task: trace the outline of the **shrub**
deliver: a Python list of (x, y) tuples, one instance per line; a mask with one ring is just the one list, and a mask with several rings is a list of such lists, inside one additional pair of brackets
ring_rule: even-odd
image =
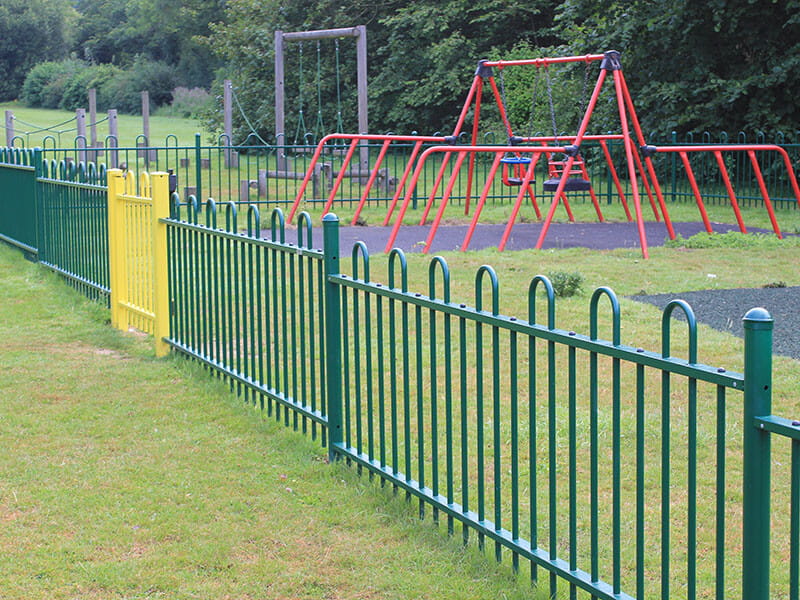
[(88, 89), (95, 88), (97, 92), (97, 110), (106, 110), (114, 107), (110, 105), (107, 90), (108, 83), (121, 74), (121, 69), (112, 65), (91, 65), (73, 75), (64, 87), (59, 107), (66, 110), (73, 110), (87, 106)]
[(164, 116), (187, 118), (199, 118), (204, 112), (209, 104), (212, 100), (210, 93), (201, 88), (196, 88), (176, 87), (172, 93), (172, 101), (170, 105), (159, 108), (156, 114)]
[(582, 285), (585, 278), (578, 272), (555, 271), (547, 273), (547, 277), (551, 281), (555, 295), (559, 297), (570, 297), (582, 292)]
[(85, 63), (75, 60), (64, 60), (66, 61), (40, 63), (31, 69), (25, 79), (21, 99), (27, 106), (45, 108), (59, 108), (66, 86), (76, 75), (87, 68)]
[(141, 114), (141, 91), (148, 91), (151, 107), (156, 107), (170, 103), (172, 99), (172, 91), (175, 87), (177, 77), (175, 69), (163, 62), (151, 61), (142, 57), (137, 57), (131, 67), (109, 81), (107, 86), (109, 106), (122, 112), (136, 114)]

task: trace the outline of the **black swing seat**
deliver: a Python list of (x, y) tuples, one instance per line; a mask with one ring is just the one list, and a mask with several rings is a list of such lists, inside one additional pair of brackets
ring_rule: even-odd
[[(564, 190), (565, 192), (580, 191), (591, 191), (591, 182), (582, 177), (583, 173), (582, 167), (584, 162), (579, 157), (573, 163), (572, 168), (569, 172), (569, 176), (566, 180)], [(553, 177), (543, 182), (543, 190), (549, 192), (556, 192), (563, 176), (567, 161), (562, 161), (550, 161), (549, 163)], [(575, 175), (580, 175), (580, 177), (575, 177)]]
[[(591, 185), (590, 181), (581, 178), (571, 177), (566, 180), (564, 190), (565, 192), (578, 191), (591, 191)], [(553, 192), (557, 191), (561, 178), (552, 178), (543, 182), (543, 191)]]

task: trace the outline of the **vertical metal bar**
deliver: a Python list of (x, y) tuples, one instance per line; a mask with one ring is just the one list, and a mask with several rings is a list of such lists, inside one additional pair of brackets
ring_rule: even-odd
[(670, 422), (671, 418), (670, 397), (670, 376), (668, 372), (662, 370), (662, 389), (661, 393), (662, 411), (661, 475), (661, 585), (661, 597), (665, 599), (670, 598), (670, 470), (670, 437), (671, 433)]
[[(476, 413), (475, 423), (476, 433), (477, 481), (477, 498), (478, 520), (482, 523), (485, 519), (485, 476), (484, 453), (484, 427), (483, 394), (484, 389), (483, 380), (483, 331), (481, 322), (476, 322), (475, 339), (476, 364), (475, 369), (475, 391)], [(484, 538), (484, 533), (478, 532), (478, 546), (483, 550)]]
[(800, 596), (800, 441), (792, 440), (791, 445), (791, 490), (790, 513), (790, 582), (789, 586), (790, 600), (798, 600)]
[(687, 490), (688, 496), (687, 505), (687, 597), (691, 600), (696, 599), (697, 575), (697, 380), (689, 377), (688, 384), (688, 409), (689, 413), (688, 432), (688, 449)]
[[(445, 369), (444, 373), (446, 429), (446, 446), (447, 498), (450, 503), (454, 502), (454, 455), (453, 422), (453, 390), (454, 384), (452, 374), (452, 328), (451, 317), (449, 313), (444, 315), (444, 349)], [(452, 516), (448, 516), (448, 532), (451, 536), (454, 531), (454, 520)], [(449, 296), (445, 296), (445, 302), (449, 302)]]
[(612, 451), (613, 455), (612, 464), (613, 471), (612, 480), (613, 493), (612, 512), (612, 551), (613, 573), (612, 589), (615, 594), (619, 594), (621, 590), (621, 485), (621, 403), (620, 398), (621, 394), (620, 359), (615, 357), (612, 361)]
[(599, 578), (599, 567), (598, 563), (599, 553), (599, 529), (598, 522), (599, 504), (598, 457), (599, 447), (598, 402), (598, 358), (596, 352), (590, 352), (590, 393), (589, 397), (590, 413), (590, 574), (592, 582), (597, 582)]
[[(341, 366), (343, 375), (343, 418), (344, 440), (345, 446), (348, 450), (352, 448), (351, 396), (351, 387), (350, 350), (351, 347), (358, 351), (354, 338), (352, 345), (350, 336), (348, 306), (348, 288), (341, 286), (341, 308), (342, 314), (341, 318), (342, 344), (342, 362)], [(360, 441), (360, 429), (357, 435), (358, 444)], [(354, 289), (354, 296), (358, 293)], [(361, 472), (360, 465), (358, 472)]]
[[(547, 340), (548, 358), (548, 451), (549, 495), (548, 499), (549, 509), (549, 556), (551, 560), (556, 560), (558, 556), (557, 546), (558, 542), (557, 527), (558, 508), (557, 501), (557, 417), (556, 356), (555, 342)], [(550, 593), (553, 597), (557, 591), (557, 577), (554, 572), (550, 572)]]
[(329, 278), (339, 274), (339, 247), (338, 218), (333, 214), (328, 214), (323, 217), (325, 284), (325, 340), (327, 396), (328, 443), (330, 462), (337, 459), (336, 451), (342, 442), (341, 401), (341, 336), (340, 287)]
[[(265, 349), (263, 325), (265, 312), (263, 289), (263, 283), (264, 273), (262, 259), (263, 247), (259, 245), (255, 245), (255, 290), (256, 304), (254, 308), (254, 320), (256, 321), (257, 331), (256, 343), (258, 378), (259, 387), (263, 389), (266, 385), (265, 378)], [(260, 409), (262, 416), (265, 409), (264, 402), (264, 394), (260, 395)], [(258, 238), (261, 236), (256, 234), (255, 237)]]
[[(460, 430), (461, 446), (460, 450), (461, 460), (461, 501), (462, 509), (465, 514), (469, 511), (469, 464), (468, 460), (469, 450), (468, 408), (468, 378), (467, 355), (467, 335), (466, 320), (463, 316), (458, 318), (459, 335), (459, 377), (460, 399)], [(465, 523), (462, 529), (463, 542), (467, 544), (469, 537), (469, 529)]]
[[(424, 490), (425, 484), (425, 464), (426, 460), (425, 449), (425, 428), (423, 382), (423, 344), (422, 309), (419, 305), (415, 307), (415, 348), (416, 384), (417, 440), (418, 480), (419, 488)], [(419, 505), (419, 517), (424, 518), (424, 501), (420, 498)]]
[[(283, 248), (278, 251), (280, 258), (280, 279), (281, 301), (281, 345), (282, 383), (280, 391), (284, 398), (291, 398), (290, 381), (290, 342), (291, 336), (290, 327), (289, 292), (290, 278), (287, 267), (287, 254)], [(284, 424), (288, 427), (290, 423), (290, 413), (296, 418), (296, 414), (287, 407), (284, 407)]]
[[(501, 396), (500, 391), (500, 354), (499, 331), (498, 326), (492, 326), (492, 382), (493, 404), (493, 435), (494, 507), (495, 530), (499, 532), (502, 526), (501, 515), (502, 485), (501, 444), (500, 422), (501, 424), (500, 403)], [(495, 542), (495, 559), (500, 563), (502, 546), (499, 542)]]
[[(511, 459), (511, 512), (512, 524), (511, 529), (513, 542), (518, 543), (520, 535), (519, 484), (519, 414), (518, 361), (518, 337), (516, 331), (511, 331), (509, 343), (509, 372), (510, 394)], [(519, 571), (519, 554), (515, 551), (512, 555), (512, 567), (515, 573)]]
[(195, 151), (195, 188), (196, 186), (195, 196), (198, 200), (202, 201), (203, 196), (202, 187), (201, 148), (201, 134), (196, 132), (195, 137), (194, 153)]
[(767, 600), (769, 596), (770, 568), (770, 475), (771, 447), (770, 434), (756, 427), (753, 421), (754, 417), (771, 415), (772, 405), (772, 341), (773, 319), (767, 311), (761, 308), (753, 308), (743, 318), (745, 341), (744, 371), (743, 472), (743, 511), (742, 594), (743, 600)]
[[(569, 475), (568, 479), (569, 491), (569, 561), (570, 569), (574, 571), (577, 567), (578, 546), (577, 541), (577, 409), (576, 386), (576, 350), (574, 346), (569, 346), (568, 351), (568, 410), (569, 418), (568, 429)], [(570, 583), (570, 600), (577, 600), (577, 585)]]
[[(324, 260), (316, 262), (317, 282), (317, 309), (318, 313), (317, 318), (320, 325), (318, 329), (320, 351), (323, 352), (327, 346), (326, 337), (325, 317), (327, 304), (325, 300), (325, 285), (324, 281), (325, 273), (325, 265)], [(319, 380), (320, 408), (323, 415), (328, 418), (327, 402), (328, 392), (328, 383), (326, 359), (320, 359), (319, 366)], [(324, 447), (328, 442), (328, 429), (324, 427), (321, 430), (322, 443)]]
[(636, 598), (645, 598), (645, 435), (645, 367), (639, 363), (636, 368), (636, 564)]
[(153, 332), (155, 340), (155, 352), (157, 356), (166, 356), (169, 352), (169, 347), (164, 340), (169, 337), (169, 304), (167, 262), (167, 237), (166, 224), (161, 221), (169, 216), (169, 196), (168, 173), (153, 173), (152, 190), (152, 254), (151, 258), (153, 266), (152, 283), (154, 289), (153, 298), (153, 310), (155, 317)]
[[(366, 388), (367, 432), (367, 450), (370, 460), (374, 460), (374, 409), (373, 384), (374, 380), (373, 365), (372, 320), (371, 299), (369, 294), (364, 292), (364, 301), (365, 353), (366, 370), (365, 374)], [(364, 280), (369, 282), (368, 260), (368, 256), (365, 251), (365, 271)]]
[[(311, 308), (311, 298), (306, 296), (307, 292), (307, 283), (306, 266), (310, 269), (312, 264), (311, 259), (306, 260), (303, 255), (302, 250), (298, 250), (297, 263), (297, 275), (298, 279), (297, 290), (299, 337), (299, 379), (301, 387), (299, 401), (304, 408), (308, 408), (309, 404), (308, 392), (314, 381), (313, 374), (309, 376), (308, 369), (313, 363), (313, 354), (309, 354), (307, 346), (308, 339), (306, 329), (312, 327), (311, 321), (306, 314), (306, 310)], [(308, 433), (308, 418), (302, 417), (302, 433)], [(315, 437), (315, 431), (312, 431), (312, 439)], [(312, 430), (314, 426), (312, 421)]]
[[(352, 344), (346, 344), (345, 361), (345, 373), (349, 373), (347, 362), (350, 346), (353, 350), (353, 361), (354, 393), (355, 422), (356, 432), (356, 450), (359, 456), (363, 453), (363, 437), (361, 383), (361, 353), (362, 353), (360, 295), (358, 290), (352, 290)], [(358, 278), (355, 249), (354, 247), (353, 279)], [(343, 294), (343, 300), (347, 298), (345, 290)], [(347, 331), (347, 323), (344, 323), (345, 331)], [(347, 382), (350, 376), (345, 376)], [(345, 405), (347, 410), (349, 400)], [(352, 428), (348, 426), (346, 432)], [(344, 389), (349, 391), (349, 386)]]
[[(437, 343), (437, 317), (435, 309), (430, 309), (428, 313), (429, 327), (429, 365), (430, 389), (431, 439), (431, 487), (433, 496), (438, 498), (439, 493), (438, 450), (438, 437), (437, 372), (437, 354), (439, 350)], [(438, 521), (438, 509), (434, 508), (433, 513), (434, 521)], [(435, 297), (433, 286), (431, 286), (430, 293), (431, 298)]]
[[(299, 396), (298, 391), (298, 376), (300, 369), (298, 368), (297, 347), (297, 332), (298, 328), (297, 319), (297, 306), (298, 302), (297, 293), (297, 264), (298, 256), (293, 252), (284, 251), (282, 255), (286, 258), (288, 264), (286, 276), (288, 278), (289, 286), (288, 300), (290, 308), (289, 312), (290, 322), (289, 349), (289, 355), (286, 362), (292, 373), (291, 378), (292, 383), (290, 391), (286, 390), (291, 396), (292, 400), (297, 401)], [(299, 415), (297, 411), (293, 411), (293, 429), (297, 432), (299, 423)]]
[[(412, 474), (411, 456), (412, 444), (411, 438), (410, 407), (410, 388), (411, 384), (410, 367), (409, 338), (408, 334), (409, 330), (409, 308), (407, 302), (401, 302), (400, 308), (401, 312), (402, 370), (403, 376), (403, 408), (404, 456), (405, 462), (404, 466), (406, 482), (410, 482)], [(407, 499), (411, 498), (407, 492)]]
[(724, 386), (720, 385), (717, 388), (717, 405), (716, 416), (717, 420), (716, 443), (716, 529), (715, 558), (716, 562), (715, 583), (715, 596), (717, 600), (723, 600), (725, 596), (725, 528), (726, 493), (726, 396)]
[[(385, 383), (386, 367), (385, 363), (384, 320), (383, 314), (384, 310), (383, 303), (383, 295), (376, 295), (376, 325), (377, 371), (378, 395), (378, 440), (379, 460), (381, 467), (386, 466), (386, 453), (385, 390)], [(386, 479), (381, 478), (382, 486)]]

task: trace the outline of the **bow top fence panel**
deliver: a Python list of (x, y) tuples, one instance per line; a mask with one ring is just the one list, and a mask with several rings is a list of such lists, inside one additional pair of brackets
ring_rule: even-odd
[(300, 216), (298, 245), (286, 243), (283, 216), (279, 210), (272, 214), (268, 240), (261, 237), (259, 208), (252, 206), (248, 209), (246, 233), (237, 230), (237, 205), (232, 202), (218, 204), (211, 198), (201, 205), (191, 195), (185, 204), (174, 194), (171, 217), (168, 221), (171, 316), (169, 344), (175, 349), (217, 370), (229, 378), (237, 390), (272, 415), (325, 441), (327, 424), (326, 393), (324, 262), (322, 250), (312, 248), (311, 220), (306, 213)]

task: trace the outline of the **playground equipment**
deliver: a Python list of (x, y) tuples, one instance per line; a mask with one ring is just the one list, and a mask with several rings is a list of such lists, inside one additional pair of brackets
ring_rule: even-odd
[[(643, 256), (649, 256), (642, 212), (641, 189), (646, 194), (655, 219), (664, 222), (669, 239), (674, 239), (675, 235), (653, 161), (657, 153), (678, 153), (707, 231), (713, 233), (689, 159), (691, 153), (711, 153), (714, 157), (741, 231), (747, 233), (724, 158), (724, 153), (746, 153), (775, 234), (782, 237), (756, 153), (775, 152), (780, 153), (794, 197), (800, 205), (800, 189), (788, 155), (781, 146), (757, 144), (656, 147), (646, 143), (622, 69), (619, 52), (612, 50), (601, 54), (580, 56), (499, 61), (480, 60), (452, 136), (413, 136), (342, 134), (328, 135), (320, 141), (289, 213), (290, 223), (304, 198), (309, 181), (326, 145), (338, 140), (348, 140), (349, 148), (326, 202), (324, 212), (330, 211), (337, 196), (342, 179), (359, 144), (381, 142), (381, 150), (371, 169), (356, 210), (356, 219), (364, 205), (390, 146), (397, 143), (414, 144), (383, 223), (387, 225), (403, 197), (385, 250), (391, 250), (427, 162), (435, 157), (441, 160), (420, 222), (425, 225), (449, 169), (450, 173), (422, 252), (429, 251), (461, 171), (467, 167), (465, 212), (469, 213), (472, 188), (477, 189), (475, 168), (477, 156), (487, 155), (493, 158), (461, 249), (466, 250), (499, 170), (503, 185), (519, 188), (499, 248), (504, 249), (525, 197), (529, 197), (538, 218), (541, 214), (534, 190), (536, 168), (540, 158), (548, 176), (542, 191), (553, 193), (535, 248), (541, 249), (559, 203), (563, 203), (569, 219), (574, 220), (567, 193), (577, 191), (589, 194), (599, 221), (604, 218), (590, 180), (581, 150), (585, 141), (598, 145), (628, 220), (635, 220)], [(499, 88), (494, 74), (510, 67), (529, 66), (546, 70), (553, 65), (584, 62), (588, 79), (590, 65), (599, 62), (599, 73), (575, 135), (557, 135), (551, 91), (548, 85), (554, 128), (553, 136), (518, 136), (509, 122), (502, 83)], [(507, 145), (487, 146), (478, 145), (483, 94), (487, 86), (496, 103), (508, 140)], [(611, 80), (621, 128), (618, 133), (589, 134), (589, 124), (607, 79)], [(608, 147), (610, 141), (621, 143), (624, 151), (625, 170), (620, 178)], [(458, 144), (468, 134), (464, 125), (469, 114), (473, 116), (469, 145)], [(628, 208), (628, 198), (633, 200), (634, 215)]]
[[(285, 42), (300, 41), (299, 55), (300, 65), (299, 74), (301, 81), (299, 97), (298, 120), (295, 142), (305, 133), (304, 102), (302, 94), (303, 62), (303, 41), (317, 41), (317, 73), (316, 85), (318, 96), (316, 121), (318, 126), (322, 125), (320, 90), (320, 51), (319, 40), (334, 38), (336, 43), (337, 123), (337, 127), (341, 129), (341, 96), (339, 82), (340, 64), (338, 38), (355, 37), (357, 44), (357, 71), (358, 125), (359, 132), (363, 133), (368, 131), (367, 85), (367, 63), (366, 26), (362, 25), (357, 27), (296, 32), (284, 32), (278, 29), (274, 35), (275, 59), (275, 130), (280, 146), (281, 140), (286, 143), (285, 114), (285, 91), (284, 58)], [(366, 162), (366, 148), (363, 157)]]

